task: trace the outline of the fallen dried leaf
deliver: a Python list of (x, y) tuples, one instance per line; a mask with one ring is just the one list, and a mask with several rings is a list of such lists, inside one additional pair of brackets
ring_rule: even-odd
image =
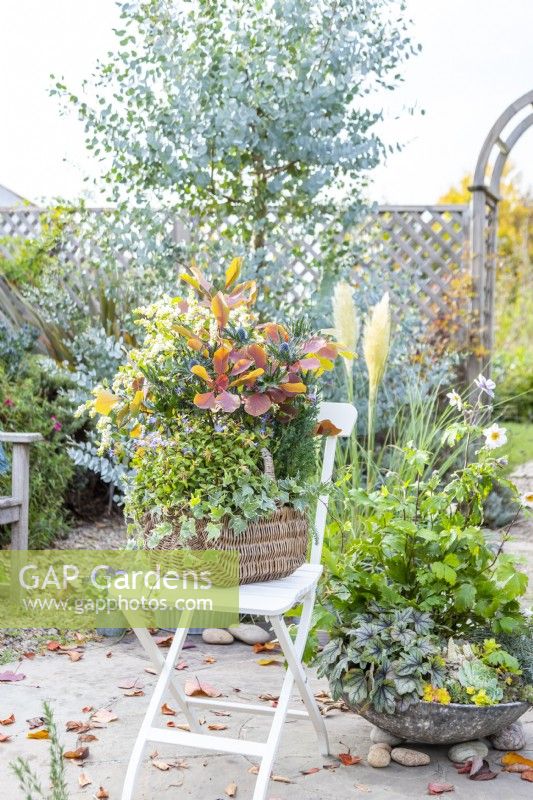
[(234, 783), (229, 783), (225, 790), (225, 794), (229, 797), (232, 798), (236, 796), (237, 792), (237, 785)]
[(219, 731), (226, 730), (228, 726), (224, 724), (216, 723), (212, 723), (207, 726), (209, 730), (215, 731)]
[(357, 756), (352, 755), (349, 753), (342, 753), (338, 755), (339, 760), (343, 765), (348, 766), (355, 765), (359, 764), (362, 760), (362, 758)]
[(428, 783), (428, 795), (439, 795), (448, 792), (453, 792), (455, 788), (452, 784), (446, 783)]
[(83, 713), (87, 713), (93, 711), (94, 706), (85, 706), (81, 709)]
[(96, 800), (108, 800), (109, 796), (109, 794), (101, 785), (98, 791), (95, 796)]
[(8, 726), (9, 725), (13, 724), (15, 721), (15, 715), (12, 713), (10, 716), (5, 719), (1, 720), (0, 721), (0, 725)]
[(167, 720), (166, 726), (170, 728), (176, 728), (176, 724), (173, 720), (169, 720), (168, 722)]
[(263, 694), (259, 695), (259, 699), (266, 701), (272, 702), (272, 701), (276, 702), (279, 700), (279, 696), (276, 696), (271, 694), (265, 693), (267, 694)]
[(117, 720), (118, 716), (112, 711), (108, 709), (103, 708), (96, 711), (91, 717), (91, 721), (105, 724)]
[(278, 642), (267, 642), (265, 643), (255, 643), (253, 646), (253, 651), (256, 653), (272, 651), (280, 651), (280, 646)]
[(178, 729), (185, 731), (190, 731), (190, 727), (188, 723), (178, 723), (180, 724), (175, 724), (175, 727)]
[(283, 663), (281, 660), (273, 658), (264, 658), (256, 660), (258, 661), (256, 662), (261, 666), (277, 665), (281, 666)]
[(85, 734), (80, 734), (78, 737), (78, 742), (83, 742), (87, 743), (95, 741), (98, 741), (98, 737), (97, 737), (93, 734), (87, 733), (83, 733)]
[(157, 670), (152, 667), (146, 667), (145, 666), (144, 671), (152, 675), (158, 675)]
[(2, 743), (6, 742), (10, 740), (11, 736), (6, 734), (0, 733), (0, 743)]
[(521, 773), (521, 779), (529, 782), (533, 782), (533, 772), (532, 770), (528, 770)]
[(44, 729), (43, 729), (32, 732), (28, 732), (27, 734), (27, 738), (30, 739), (47, 739), (49, 738), (49, 734), (48, 730)]
[(180, 661), (175, 667), (176, 670), (180, 671), (185, 669), (188, 668), (188, 664), (184, 661)]
[(88, 785), (92, 783), (92, 781), (90, 777), (85, 772), (81, 772), (78, 777), (78, 781), (81, 788), (83, 788)]
[(50, 651), (57, 651), (61, 647), (60, 642), (51, 640), (46, 643), (46, 648)]
[(338, 763), (334, 763), (332, 764), (323, 764), (323, 767), (321, 767), (325, 770), (329, 770), (334, 771), (338, 769), (339, 768), (339, 764)]
[(203, 662), (209, 664), (216, 663), (216, 659), (212, 656), (208, 655), (206, 655), (203, 660)]
[(66, 726), (66, 730), (80, 733), (84, 733), (90, 730), (90, 724), (87, 722), (72, 720), (71, 721), (67, 721)]
[(501, 764), (505, 766), (516, 764), (521, 764), (526, 765), (533, 768), (533, 760), (526, 758), (518, 753), (512, 751), (505, 754), (501, 759)]
[(232, 713), (225, 711), (212, 710), (211, 713), (216, 716), (223, 717), (230, 717)]
[(141, 697), (145, 694), (143, 690), (141, 689), (134, 689), (124, 692), (124, 696), (127, 697)]
[(271, 780), (277, 782), (279, 782), (287, 784), (292, 784), (293, 782), (292, 780), (284, 776), (278, 775), (271, 775)]
[(362, 791), (360, 792), (370, 793), (371, 791), (370, 787), (364, 784), (355, 783), (354, 786), (357, 790)]
[(64, 752), (63, 757), (67, 759), (77, 759), (82, 760), (86, 759), (89, 755), (89, 747), (78, 747), (76, 750)]
[(0, 682), (14, 682), (22, 680), (26, 677), (25, 674), (20, 673), (16, 673), (8, 670), (0, 674)]
[(144, 687), (144, 683), (142, 683), (138, 677), (133, 678), (125, 678), (118, 684), (118, 688), (126, 690), (130, 690), (136, 688), (141, 689)]
[(184, 691), (187, 696), (205, 696), (213, 698), (221, 696), (222, 692), (206, 682), (201, 681), (195, 677), (194, 679), (190, 679), (185, 682)]
[(36, 654), (35, 652), (31, 651), (27, 651), (22, 654), (24, 658), (28, 659), (32, 660), (31, 659), (35, 658)]
[(168, 771), (170, 768), (170, 764), (165, 761), (158, 759), (151, 759), (153, 760), (151, 762), (153, 766), (162, 771)]
[(155, 637), (154, 641), (158, 646), (163, 647), (170, 647), (174, 637), (173, 635), (169, 635), (167, 636), (159, 637)]
[(469, 780), (484, 781), (495, 779), (497, 777), (497, 773), (491, 771), (488, 761), (479, 757), (475, 757), (471, 762), (471, 766), (469, 776)]
[(319, 772), (320, 772), (320, 768), (316, 767), (301, 771), (301, 774), (305, 776), (308, 775), (315, 774)]
[(109, 651), (107, 652), (105, 657), (109, 659), (110, 658), (111, 658), (113, 654), (112, 651)]
[(35, 717), (26, 720), (29, 726), (30, 730), (34, 729), (39, 728), (44, 725), (45, 721), (43, 717)]
[(252, 765), (248, 770), (249, 773), (252, 774), (257, 775), (259, 772), (259, 766), (257, 765)]
[(165, 715), (174, 716), (176, 715), (176, 711), (170, 707), (167, 703), (164, 703), (161, 707), (161, 713)]

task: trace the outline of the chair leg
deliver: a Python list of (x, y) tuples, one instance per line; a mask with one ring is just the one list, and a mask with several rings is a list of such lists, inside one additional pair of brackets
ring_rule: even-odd
[(301, 660), (309, 632), (315, 596), (314, 590), (304, 598), (302, 614), (295, 641), (293, 642), (281, 616), (267, 617), (277, 635), (282, 650), (288, 664), (288, 669), (283, 684), (267, 741), (265, 754), (260, 767), (252, 800), (265, 800), (273, 764), (279, 745), (294, 683), (296, 682), (299, 690), (317, 734), (321, 753), (329, 756), (329, 742), (324, 722), (308, 683), (306, 675), (301, 665)]
[[(152, 638), (149, 632), (146, 628), (132, 628), (139, 641), (152, 662), (155, 669), (159, 674), (166, 660)], [(185, 716), (192, 732), (201, 733), (202, 731), (197, 719), (192, 713), (186, 697), (179, 683), (176, 684), (171, 677), (168, 688), (173, 697), (179, 705)], [(174, 660), (173, 667), (178, 657), (179, 653), (177, 653)]]
[[(320, 753), (324, 756), (328, 756), (330, 752), (329, 742), (325, 723), (310, 687), (307, 673), (302, 665), (301, 660), (311, 621), (312, 611), (314, 606), (315, 592), (313, 591), (304, 600), (301, 619), (299, 624), (297, 638), (293, 646), (291, 638), (284, 620), (280, 617), (274, 617), (270, 620), (295, 681), (316, 733), (319, 745)], [(297, 641), (301, 630), (303, 641)]]
[[(172, 673), (176, 661), (185, 641), (188, 631), (188, 627), (177, 629), (167, 657), (162, 665), (159, 677), (133, 748), (128, 765), (122, 792), (122, 800), (132, 800), (138, 772), (142, 758), (144, 747), (148, 739), (148, 733), (159, 710), (160, 704), (169, 683), (172, 685)], [(196, 720), (192, 716), (186, 702), (185, 694), (179, 702), (183, 702), (183, 708), (190, 725), (195, 722), (195, 731), (199, 727)], [(142, 634), (140, 638), (142, 644)]]

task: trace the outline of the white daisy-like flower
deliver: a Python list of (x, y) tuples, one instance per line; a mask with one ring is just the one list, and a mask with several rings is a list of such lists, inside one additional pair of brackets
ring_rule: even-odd
[(449, 401), (449, 405), (455, 408), (459, 411), (461, 411), (463, 407), (463, 403), (461, 398), (459, 394), (454, 390), (446, 394)]
[(529, 508), (533, 508), (533, 491), (529, 491), (522, 495), (521, 500), (522, 505), (525, 507)]
[(485, 445), (490, 449), (494, 449), (505, 445), (507, 441), (506, 429), (501, 427), (496, 423), (495, 423), (482, 431), (485, 438)]

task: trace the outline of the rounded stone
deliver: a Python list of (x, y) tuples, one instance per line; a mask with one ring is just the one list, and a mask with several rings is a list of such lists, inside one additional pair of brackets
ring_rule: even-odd
[(229, 633), (235, 638), (247, 644), (252, 645), (258, 643), (264, 644), (272, 639), (272, 634), (261, 627), (253, 624), (242, 623), (238, 625), (228, 628)]
[(415, 766), (423, 766), (430, 763), (430, 756), (425, 753), (412, 749), (399, 747), (392, 749), (391, 754), (390, 753), (392, 760), (404, 766), (414, 767)]
[(379, 744), (376, 744), (371, 746), (367, 756), (367, 762), (371, 767), (378, 768), (386, 767), (390, 764), (391, 758), (391, 754), (387, 748)]
[(202, 632), (202, 639), (205, 643), (213, 645), (227, 645), (233, 643), (234, 638), (230, 632), (224, 629), (208, 628)]
[(520, 722), (515, 722), (493, 735), (489, 739), (493, 748), (498, 750), (509, 751), (514, 751), (522, 749), (525, 746), (526, 742), (523, 726)]
[(488, 747), (481, 741), (475, 740), (456, 744), (449, 749), (448, 754), (448, 758), (455, 763), (463, 763), (475, 757), (485, 758), (488, 754)]
[(386, 730), (378, 727), (379, 726), (373, 726), (370, 733), (370, 738), (373, 744), (386, 744), (394, 746), (399, 744), (404, 740), (396, 736), (395, 736)]

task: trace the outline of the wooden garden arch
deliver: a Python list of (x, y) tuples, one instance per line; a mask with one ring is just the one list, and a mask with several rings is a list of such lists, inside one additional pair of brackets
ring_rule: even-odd
[(470, 383), (480, 371), (490, 372), (490, 361), (493, 351), (494, 327), (494, 292), (500, 183), (504, 167), (511, 150), (526, 131), (533, 126), (533, 89), (509, 105), (491, 128), (480, 151), (475, 170), (473, 184), (470, 188), (472, 195), (472, 217), (471, 240), (472, 274), (474, 295), (473, 300), (474, 323), (478, 332), (478, 340), (485, 355), (471, 357), (468, 367), (468, 378)]

